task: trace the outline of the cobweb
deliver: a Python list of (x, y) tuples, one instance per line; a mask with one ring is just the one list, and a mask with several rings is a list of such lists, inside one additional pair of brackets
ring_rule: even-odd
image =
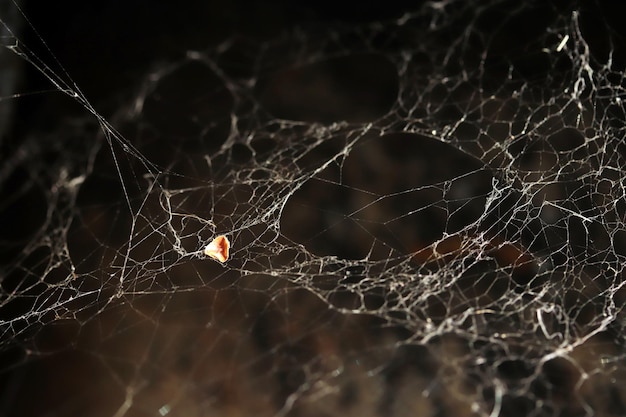
[[(597, 3), (571, 3), (436, 0), (379, 18), (311, 20), (259, 36), (232, 33), (178, 50), (170, 44), (167, 51), (130, 44), (147, 63), (122, 82), (109, 67), (99, 95), (90, 98), (27, 13), (3, 11), (3, 62), (12, 62), (15, 73), (34, 69), (47, 80), (42, 89), (3, 91), (2, 109), (18, 116), (2, 137), (1, 202), (0, 350), (2, 354), (0, 415), (97, 416), (404, 416), (626, 416), (626, 270), (626, 177), (624, 47), (618, 12)], [(222, 234), (231, 241), (230, 258), (222, 264), (202, 254), (204, 246)], [(30, 114), (18, 106), (34, 96), (48, 101)]]

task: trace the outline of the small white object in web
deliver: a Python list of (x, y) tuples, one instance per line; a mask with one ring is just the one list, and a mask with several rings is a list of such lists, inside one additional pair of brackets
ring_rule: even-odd
[(204, 254), (222, 263), (226, 262), (228, 260), (229, 256), (230, 243), (227, 237), (223, 235), (219, 235), (210, 242), (204, 249)]

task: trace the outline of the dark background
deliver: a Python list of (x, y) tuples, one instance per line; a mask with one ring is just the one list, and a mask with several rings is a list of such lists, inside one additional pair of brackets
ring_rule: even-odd
[[(81, 244), (80, 229), (73, 237), (73, 256), (80, 256), (87, 280), (81, 290), (102, 287), (87, 304), (76, 306), (77, 322), (41, 328), (55, 319), (44, 315), (26, 331), (18, 327), (5, 330), (2, 360), (5, 378), (0, 388), (0, 415), (113, 415), (124, 399), (125, 389), (139, 382), (162, 381), (144, 388), (129, 416), (153, 415), (159, 399), (167, 399), (193, 375), (192, 392), (198, 402), (217, 398), (224, 415), (273, 415), (291, 393), (324, 372), (324, 360), (338, 356), (353, 368), (337, 403), (329, 404), (326, 415), (358, 414), (360, 405), (379, 415), (470, 415), (469, 402), (455, 402), (457, 398), (480, 398), (489, 410), (494, 402), (493, 386), (480, 385), (494, 374), (508, 381), (526, 381), (537, 362), (525, 362), (524, 351), (505, 352), (496, 346), (450, 336), (435, 340), (429, 348), (416, 344), (386, 351), (386, 341), (406, 340), (414, 331), (366, 316), (344, 317), (310, 294), (285, 284), (285, 289), (266, 277), (233, 286), (230, 274), (199, 286), (200, 291), (169, 297), (167, 291), (114, 304), (97, 317), (97, 308), (114, 295), (115, 283), (106, 282), (97, 266), (108, 266), (109, 254), (89, 254), (90, 246)], [(107, 119), (117, 120), (150, 72), (182, 60), (189, 50), (209, 50), (229, 39), (249, 38), (261, 44), (299, 28), (310, 36), (334, 28), (401, 17), (407, 11), (418, 9), (423, 2), (380, 1), (355, 4), (332, 2), (224, 2), (84, 1), (42, 2), (25, 0), (22, 5), (26, 20), (17, 34), (31, 52), (67, 81), (75, 83), (95, 109)], [(33, 66), (21, 61), (15, 93), (13, 123), (4, 134), (0, 148), (7, 161), (17, 164), (16, 174), (2, 181), (2, 265), (14, 272), (2, 281), (5, 293), (38, 278), (27, 273), (39, 271), (47, 254), (18, 258), (30, 235), (45, 216), (46, 201), (37, 190), (12, 203), (11, 199), (26, 183), (31, 191), (54, 187), (45, 174), (68, 162), (79, 161), (92, 149), (94, 127), (82, 128), (80, 124), (90, 118), (84, 107), (56, 90)], [(482, 169), (470, 152), (455, 152), (431, 138), (406, 146), (408, 135), (392, 135), (383, 147), (373, 141), (354, 152), (344, 167), (343, 185), (329, 191), (322, 186), (308, 185), (292, 200), (303, 200), (312, 212), (300, 219), (289, 206), (284, 219), (285, 233), (295, 241), (316, 234), (325, 219), (315, 217), (320, 206), (338, 213), (351, 206), (346, 186), (369, 187), (385, 195), (398, 189), (422, 187), (421, 180), (459, 178), (466, 168)], [(616, 73), (624, 69), (623, 7), (620, 2), (536, 1), (536, 7), (491, 46), (504, 57), (518, 60), (522, 81), (536, 82), (552, 77), (557, 85), (567, 74), (549, 73), (559, 67), (541, 66), (541, 58), (523, 55), (545, 31), (545, 25), (556, 15), (581, 9), (581, 25), (595, 57), (604, 59), (612, 41)], [(576, 368), (566, 361), (556, 359), (541, 367), (542, 375), (503, 403), (505, 415), (574, 415)], [(96, 171), (78, 205), (111, 208), (93, 228), (93, 235), (119, 227), (121, 231), (107, 243), (112, 251), (128, 237), (124, 215), (113, 210), (123, 198), (113, 167), (102, 162), (108, 151), (100, 153)], [(487, 295), (526, 290), (536, 271), (521, 270), (507, 260), (506, 252), (495, 257), (506, 268), (513, 268), (513, 285), (499, 277), (487, 282), (466, 282), (451, 291), (471, 300)], [(313, 252), (358, 260), (372, 247), (369, 240), (358, 238), (358, 245), (350, 245), (355, 235), (338, 227), (329, 230), (333, 235), (305, 241)], [(372, 114), (330, 109), (324, 102), (301, 108), (289, 101), (272, 105), (267, 106), (296, 120), (332, 122), (335, 115), (356, 114), (356, 120)], [(426, 242), (393, 242), (411, 229), (402, 224), (388, 237), (381, 232), (378, 241), (419, 250), (438, 238), (444, 228), (467, 224), (466, 219), (443, 220), (434, 215), (418, 223), (428, 223)], [(623, 392), (603, 379), (584, 393), (597, 399), (607, 416), (624, 414)], [(188, 149), (180, 143), (156, 147), (130, 127), (125, 137), (163, 168), (175, 152)], [(393, 77), (382, 76), (370, 88), (380, 87), (379, 102), (355, 88), (357, 102), (384, 107), (397, 92)], [(600, 338), (579, 360), (619, 352), (620, 328)], [(386, 67), (365, 57), (355, 64), (320, 69), (345, 73), (359, 86), (360, 66), (384, 75)], [(164, 136), (168, 118), (178, 115), (173, 108), (144, 113), (150, 125), (164, 128), (154, 136)], [(444, 320), (457, 302), (439, 298), (425, 308), (435, 320)], [(477, 189), (478, 196), (491, 188), (491, 171), (485, 170), (462, 186)], [(193, 281), (196, 269), (172, 269), (165, 284)], [(355, 298), (337, 291), (336, 297), (325, 301), (338, 306), (354, 307)], [(23, 305), (1, 309), (3, 320), (32, 307), (27, 298)], [(494, 9), (493, 18), (507, 14), (515, 2), (503, 2)], [(599, 317), (601, 300), (593, 298), (588, 316)], [(466, 208), (472, 217), (484, 202), (478, 197)], [(383, 298), (375, 286), (367, 301), (376, 306)], [(245, 151), (231, 154), (228, 162), (249, 161)], [(494, 361), (481, 368), (472, 363), (473, 355)], [(399, 199), (398, 203), (401, 215), (413, 207), (411, 201)], [(565, 276), (562, 284), (566, 290), (580, 284)], [(133, 183), (142, 183), (129, 170), (123, 176)], [(277, 77), (281, 95), (291, 86)], [(235, 188), (227, 185), (215, 193), (235, 193)], [(16, 156), (18, 148), (27, 150), (23, 162)], [(137, 286), (161, 283), (157, 280), (137, 281)], [(485, 372), (478, 375), (463, 371), (463, 366)], [(498, 21), (486, 20), (481, 27), (485, 31)], [(202, 154), (204, 144), (193, 143), (190, 147)], [(476, 56), (482, 51), (469, 46), (467, 55)], [(389, 256), (386, 247), (372, 256)], [(52, 292), (50, 299), (63, 299), (64, 294)], [(584, 305), (583, 296), (567, 303)], [(375, 378), (364, 370), (381, 369)], [(306, 415), (306, 409), (295, 409), (293, 415)], [(433, 396), (424, 400), (420, 393), (429, 391)], [(369, 398), (383, 398), (370, 407)], [(198, 268), (218, 270), (215, 264)], [(161, 317), (158, 307), (169, 306)], [(476, 1), (476, 8), (492, 3)], [(560, 244), (568, 237), (553, 238)], [(624, 371), (616, 371), (618, 382)], [(531, 154), (529, 165), (537, 162)]]

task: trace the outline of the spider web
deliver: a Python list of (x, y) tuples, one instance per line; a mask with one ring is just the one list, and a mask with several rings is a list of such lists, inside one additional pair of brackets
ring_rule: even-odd
[[(164, 416), (253, 415), (282, 416), (385, 415), (492, 416), (626, 416), (624, 316), (626, 237), (624, 42), (614, 10), (600, 3), (492, 2), (435, 1), (381, 18), (310, 20), (254, 36), (218, 28), (222, 35), (185, 47), (164, 41), (145, 48), (150, 64), (121, 75), (106, 67), (107, 78), (88, 95), (33, 21), (14, 4), (2, 12), (4, 78), (26, 73), (40, 78), (37, 88), (12, 81), (4, 83), (1, 191), (0, 349), (2, 373), (0, 415)], [(205, 256), (202, 249), (219, 234), (231, 241), (231, 257), (223, 265)], [(138, 41), (129, 41), (131, 51), (144, 50)]]

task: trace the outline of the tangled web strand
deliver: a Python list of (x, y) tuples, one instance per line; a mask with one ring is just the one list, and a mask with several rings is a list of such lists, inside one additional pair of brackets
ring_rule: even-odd
[(624, 315), (626, 238), (624, 40), (609, 18), (582, 6), (486, 1), (475, 2), (437, 1), (390, 19), (364, 23), (297, 28), (268, 41), (233, 36), (215, 46), (185, 51), (185, 57), (156, 65), (133, 82), (133, 91), (111, 117), (104, 117), (64, 71), (51, 69), (40, 53), (29, 49), (3, 16), (4, 44), (84, 110), (81, 116), (59, 117), (52, 130), (44, 124), (14, 130), (19, 140), (3, 140), (0, 305), (0, 347), (3, 377), (0, 414), (114, 416), (292, 415), (626, 416)]

